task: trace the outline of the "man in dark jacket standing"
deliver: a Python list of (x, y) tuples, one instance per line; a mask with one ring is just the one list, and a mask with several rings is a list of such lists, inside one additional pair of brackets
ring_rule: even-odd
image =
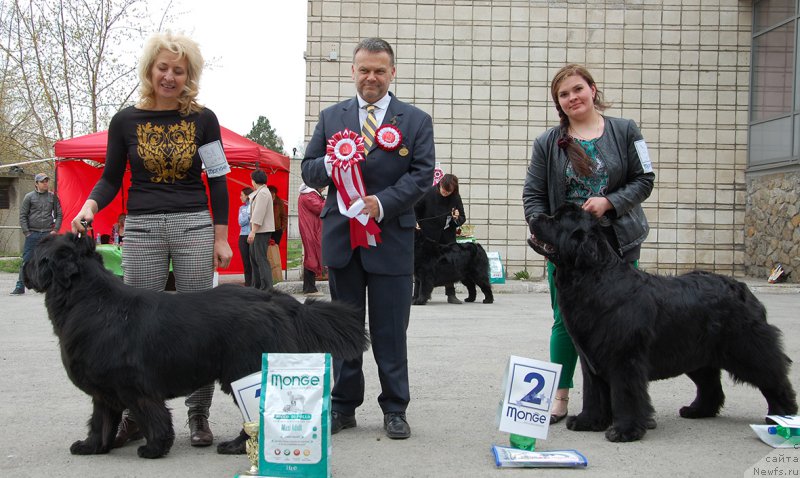
[(21, 295), (25, 293), (24, 282), (24, 265), (29, 260), (33, 250), (40, 240), (48, 234), (55, 234), (60, 228), (62, 220), (62, 212), (58, 198), (49, 190), (49, 177), (43, 173), (37, 173), (35, 177), (35, 190), (25, 195), (20, 210), (20, 225), (25, 238), (22, 260), (17, 285), (10, 295)]
[[(407, 352), (407, 330), (411, 306), (415, 218), (413, 204), (423, 196), (432, 183), (435, 160), (432, 119), (427, 113), (394, 97), (388, 90), (395, 75), (394, 51), (383, 39), (369, 38), (359, 43), (354, 52), (352, 69), (357, 95), (322, 111), (301, 165), (304, 183), (313, 188), (328, 186), (330, 192), (322, 211), (322, 258), (329, 271), (329, 285), (332, 299), (356, 305), (364, 316), (369, 308), (369, 329), (381, 387), (378, 402), (384, 414), (384, 429), (390, 439), (406, 439), (412, 434), (405, 413), (410, 400)], [(331, 395), (331, 434), (356, 426), (355, 410), (364, 400), (363, 357), (347, 361), (336, 359), (334, 366), (334, 384)], [(359, 150), (359, 140), (363, 140), (363, 156), (349, 164)]]

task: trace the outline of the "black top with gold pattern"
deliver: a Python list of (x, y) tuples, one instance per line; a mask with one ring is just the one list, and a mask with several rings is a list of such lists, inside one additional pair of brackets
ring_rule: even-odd
[[(208, 209), (208, 199), (202, 177), (202, 162), (197, 151), (200, 146), (222, 140), (217, 116), (207, 108), (183, 117), (176, 110), (162, 111), (143, 110), (132, 106), (119, 111), (112, 119), (109, 126), (105, 167), (102, 176), (88, 197), (96, 201), (100, 210), (111, 202), (121, 187), (126, 165), (130, 163), (131, 183), (128, 195), (127, 207), (129, 215), (202, 211)], [(223, 225), (228, 223), (228, 201), (226, 180), (225, 176), (208, 179), (212, 212), (215, 224)]]

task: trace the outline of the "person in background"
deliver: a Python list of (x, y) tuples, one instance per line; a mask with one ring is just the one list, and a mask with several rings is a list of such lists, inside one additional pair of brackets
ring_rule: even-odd
[(251, 180), (254, 191), (250, 194), (251, 214), (251, 229), (247, 238), (250, 249), (250, 256), (252, 267), (252, 286), (262, 290), (266, 290), (272, 288), (272, 274), (267, 255), (267, 251), (274, 229), (274, 212), (271, 195), (266, 185), (268, 175), (262, 170), (256, 170), (251, 173)]
[(252, 266), (250, 256), (249, 245), (247, 240), (250, 230), (250, 201), (249, 196), (253, 193), (253, 189), (249, 187), (245, 187), (241, 190), (240, 197), (242, 204), (239, 208), (238, 215), (238, 221), (240, 228), (240, 233), (238, 241), (238, 245), (243, 266), (244, 276), (244, 285), (249, 288), (252, 283)]
[[(425, 237), (444, 245), (456, 243), (456, 233), (458, 228), (466, 222), (462, 200), (459, 193), (458, 178), (452, 174), (445, 174), (437, 185), (432, 186), (426, 194), (415, 206), (415, 212), (417, 219), (417, 227)], [(462, 304), (461, 300), (456, 297), (454, 283), (445, 286), (448, 303), (453, 304)]]
[[(233, 253), (228, 242), (228, 195), (225, 175), (208, 178), (210, 208), (202, 173), (202, 162), (199, 147), (215, 148), (222, 154), (220, 125), (214, 112), (196, 102), (203, 62), (198, 44), (187, 36), (164, 32), (153, 35), (146, 43), (139, 63), (140, 99), (136, 104), (125, 108), (114, 115), (109, 126), (105, 167), (102, 175), (71, 225), (73, 233), (85, 233), (85, 223), (91, 223), (97, 213), (109, 204), (120, 190), (126, 168), (130, 167), (131, 183), (128, 194), (125, 242), (122, 252), (125, 283), (134, 287), (164, 291), (172, 262), (177, 293), (211, 290), (216, 267), (227, 267)], [(214, 388), (213, 382), (186, 397), (191, 446), (209, 446), (214, 442), (208, 419)], [(120, 424), (114, 446), (119, 446), (143, 436), (135, 421), (138, 410), (133, 407)]]
[(268, 189), (270, 191), (273, 204), (273, 213), (275, 230), (273, 231), (272, 238), (275, 244), (279, 245), (283, 235), (288, 225), (288, 216), (287, 205), (285, 201), (277, 195), (277, 187), (269, 184)]
[(125, 226), (126, 214), (121, 212), (118, 217), (117, 221), (112, 227), (112, 243), (118, 245), (122, 245), (124, 238), (124, 230)]
[[(627, 119), (607, 117), (601, 114), (608, 106), (589, 71), (583, 66), (571, 64), (560, 69), (551, 81), (551, 96), (560, 117), (560, 125), (549, 129), (534, 141), (532, 155), (523, 189), (523, 201), (525, 217), (528, 224), (541, 213), (551, 215), (566, 202), (575, 203), (608, 225), (603, 229), (610, 246), (626, 261), (636, 265), (649, 228), (641, 204), (651, 193), (655, 178), (645, 142), (635, 122)], [(547, 268), (554, 319), (550, 343), (551, 362), (562, 364), (560, 380), (551, 412), (551, 423), (556, 423), (565, 417), (577, 358), (576, 350), (564, 326), (557, 301), (554, 280), (555, 266), (548, 261)]]
[(298, 206), (299, 231), (303, 246), (303, 293), (307, 295), (318, 296), (322, 295), (316, 287), (316, 277), (322, 275), (321, 241), (322, 229), (322, 221), (320, 216), (325, 200), (322, 194), (325, 188), (311, 188), (302, 183), (299, 189)]
[(282, 262), (279, 245), (285, 231), (288, 225), (288, 214), (286, 202), (277, 195), (277, 187), (269, 184), (268, 189), (270, 191), (273, 204), (273, 214), (275, 229), (272, 234), (268, 249), (268, 260), (271, 270), (273, 285), (281, 281)]
[(49, 177), (44, 173), (37, 173), (34, 178), (34, 191), (28, 192), (24, 197), (20, 208), (19, 221), (25, 240), (23, 248), (22, 261), (16, 285), (10, 295), (21, 295), (25, 294), (24, 279), (24, 265), (29, 260), (36, 245), (47, 235), (57, 233), (61, 226), (62, 220), (62, 212), (59, 200), (49, 189)]
[[(423, 111), (399, 100), (388, 91), (396, 72), (393, 48), (380, 38), (367, 38), (358, 43), (354, 51), (352, 75), (358, 95), (322, 110), (301, 164), (303, 182), (312, 188), (331, 187), (321, 214), (323, 226), (322, 257), (328, 271), (332, 299), (352, 304), (365, 316), (367, 306), (373, 355), (377, 364), (381, 388), (378, 402), (384, 415), (384, 430), (389, 439), (405, 439), (412, 435), (406, 416), (406, 409), (410, 401), (407, 350), (407, 332), (411, 304), (415, 221), (413, 207), (432, 184), (435, 161), (435, 147), (431, 117)], [(363, 356), (352, 360), (335, 359), (331, 411), (331, 434), (356, 426), (355, 410), (364, 402)], [(360, 163), (365, 194), (351, 202), (348, 190), (338, 191), (331, 174), (352, 174), (328, 160), (326, 153), (328, 140), (345, 129), (361, 132), (367, 158)], [(360, 217), (366, 217), (368, 227), (344, 214), (354, 206), (361, 206)], [(400, 138), (391, 128), (396, 128), (402, 137), (401, 143), (392, 145), (387, 141)], [(367, 229), (375, 231), (375, 223), (380, 230), (380, 240)], [(385, 136), (378, 134), (382, 126)], [(347, 197), (348, 203), (339, 205)]]

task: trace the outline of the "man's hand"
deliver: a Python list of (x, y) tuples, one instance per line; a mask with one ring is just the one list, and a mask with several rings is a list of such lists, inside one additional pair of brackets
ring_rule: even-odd
[(369, 217), (374, 219), (380, 217), (380, 207), (377, 198), (373, 195), (362, 197), (364, 203), (364, 207), (361, 212), (368, 215)]
[(255, 234), (251, 229), (251, 231), (247, 237), (247, 242), (248, 244), (252, 244), (254, 240)]

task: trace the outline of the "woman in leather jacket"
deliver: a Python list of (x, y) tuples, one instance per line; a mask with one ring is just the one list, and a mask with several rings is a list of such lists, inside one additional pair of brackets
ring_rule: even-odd
[[(607, 241), (623, 260), (637, 265), (642, 243), (646, 237), (649, 229), (641, 204), (651, 193), (655, 178), (645, 142), (634, 120), (607, 117), (601, 114), (608, 106), (589, 71), (581, 65), (571, 64), (560, 69), (551, 82), (551, 94), (560, 118), (560, 125), (548, 130), (535, 140), (523, 190), (523, 202), (527, 224), (540, 213), (553, 214), (558, 207), (567, 202), (575, 203), (604, 222)], [(551, 413), (551, 423), (556, 423), (566, 416), (570, 390), (577, 361), (577, 353), (561, 319), (553, 277), (555, 266), (548, 261), (547, 266), (554, 320), (550, 343), (550, 360), (562, 364), (562, 372)]]

